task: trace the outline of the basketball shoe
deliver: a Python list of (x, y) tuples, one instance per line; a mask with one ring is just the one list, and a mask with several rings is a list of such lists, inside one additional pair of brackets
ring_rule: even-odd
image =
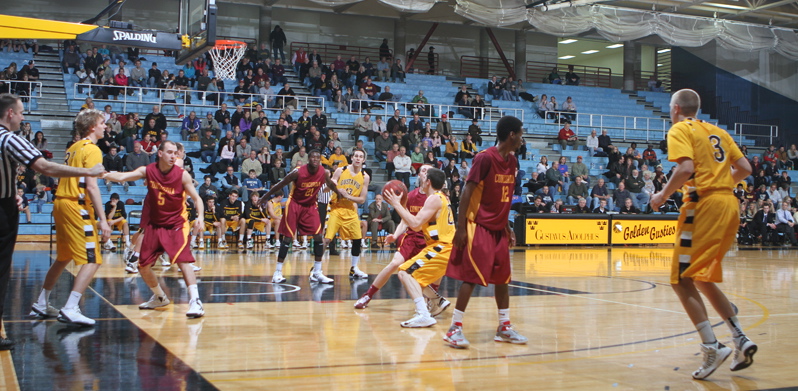
[(401, 327), (408, 328), (419, 328), (430, 327), (436, 324), (438, 322), (428, 314), (422, 314), (416, 313), (414, 317), (406, 321), (400, 323)]
[(443, 339), (450, 347), (458, 349), (464, 349), (469, 347), (470, 343), (463, 334), (462, 329), (462, 324), (454, 323), (450, 328), (446, 334)]
[(293, 247), (298, 249), (301, 248), (301, 244), (296, 240), (294, 240), (292, 246), (293, 244)]
[(134, 274), (138, 273), (138, 270), (137, 263), (133, 263), (127, 262), (126, 264), (125, 271), (130, 274)]
[(427, 301), (429, 311), (431, 316), (435, 317), (439, 315), (445, 311), (451, 304), (449, 301), (442, 297), (438, 299), (431, 299)]
[(692, 373), (693, 378), (699, 380), (704, 379), (711, 375), (732, 353), (732, 349), (718, 342), (714, 344), (700, 344), (702, 353), (703, 351), (704, 359), (700, 368)]
[(250, 238), (247, 242), (246, 247), (248, 249), (252, 249), (254, 246), (254, 240)]
[(243, 249), (245, 248), (245, 244), (241, 241), (239, 241), (238, 246), (239, 249)]
[(198, 246), (196, 240), (197, 239), (193, 239), (192, 241), (191, 239), (190, 248), (192, 249), (196, 249)]
[(758, 348), (756, 344), (749, 339), (744, 335), (734, 339), (735, 346), (734, 353), (730, 367), (731, 371), (736, 371), (744, 369), (750, 366), (753, 362), (753, 355), (757, 352)]
[(126, 262), (132, 257), (133, 253), (133, 246), (128, 246), (130, 245), (126, 246), (123, 252), (123, 258)]
[(282, 271), (275, 271), (273, 275), (272, 282), (273, 283), (282, 283), (286, 281), (286, 277), (285, 279), (281, 272)]
[(203, 250), (201, 249), (205, 249), (205, 242), (202, 240), (200, 240), (198, 244), (198, 249)]
[(349, 275), (350, 279), (367, 279), (369, 275), (362, 271), (356, 266), (351, 266), (353, 267), (350, 267)]
[(50, 318), (59, 316), (59, 311), (49, 303), (42, 305), (37, 302), (32, 305), (30, 316), (38, 316), (44, 318)]
[(356, 309), (364, 309), (368, 307), (368, 305), (372, 298), (369, 295), (365, 294), (362, 296), (355, 302), (354, 307)]
[(170, 303), (169, 299), (165, 296), (159, 297), (153, 294), (149, 301), (146, 302), (139, 305), (139, 308), (143, 310), (153, 309), (166, 306)]
[(223, 240), (220, 240), (217, 247), (220, 249), (227, 249), (228, 247), (227, 243)]
[(166, 253), (162, 253), (159, 257), (160, 262), (161, 260), (161, 265), (168, 268), (172, 266), (172, 264), (167, 254)]
[(189, 309), (185, 316), (191, 318), (197, 318), (201, 317), (205, 314), (202, 303), (199, 299), (195, 299), (190, 301), (189, 305)]
[(57, 318), (58, 321), (64, 323), (69, 323), (79, 325), (92, 326), (96, 323), (95, 320), (91, 319), (87, 317), (82, 314), (79, 307), (77, 307), (68, 309), (63, 307), (59, 312), (59, 316)]
[(113, 243), (111, 239), (110, 239), (104, 243), (103, 248), (106, 250), (110, 251), (114, 251), (116, 250), (116, 246)]
[(505, 342), (515, 344), (526, 344), (529, 339), (521, 335), (513, 329), (509, 321), (500, 325), (497, 329), (496, 335), (494, 337), (494, 341), (499, 342)]
[(320, 271), (315, 271), (312, 267), (311, 269), (309, 278), (310, 282), (316, 282), (324, 284), (333, 284), (334, 280), (326, 276)]

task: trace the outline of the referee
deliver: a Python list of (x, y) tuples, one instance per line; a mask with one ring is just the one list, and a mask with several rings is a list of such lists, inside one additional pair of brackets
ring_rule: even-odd
[[(2, 318), (7, 290), (9, 282), (14, 246), (16, 242), (19, 218), (19, 206), (22, 202), (22, 198), (17, 196), (16, 185), (16, 170), (19, 163), (47, 176), (60, 177), (99, 176), (105, 172), (101, 163), (90, 169), (76, 168), (50, 162), (43, 158), (41, 152), (25, 139), (14, 134), (20, 128), (20, 124), (24, 119), (22, 102), (15, 94), (0, 94), (0, 330), (2, 330)], [(0, 337), (0, 350), (9, 350), (15, 345), (12, 339)]]

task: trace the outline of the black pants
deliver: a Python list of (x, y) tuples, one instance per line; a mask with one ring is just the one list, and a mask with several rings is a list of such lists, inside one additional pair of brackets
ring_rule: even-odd
[(326, 219), (328, 204), (319, 202), (317, 203), (319, 218), (320, 218), (321, 226), (324, 227)]
[(787, 240), (794, 246), (798, 245), (798, 241), (796, 238), (794, 228), (785, 223), (777, 224), (777, 228), (778, 232), (780, 232), (784, 234), (786, 240)]
[(11, 271), (14, 246), (16, 242), (19, 222), (19, 211), (17, 206), (15, 197), (0, 199), (0, 321), (1, 323)]

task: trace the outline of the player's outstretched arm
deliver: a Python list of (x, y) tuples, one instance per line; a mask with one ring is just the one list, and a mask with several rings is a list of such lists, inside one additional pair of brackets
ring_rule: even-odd
[(83, 176), (96, 177), (101, 176), (105, 171), (104, 166), (100, 163), (91, 168), (80, 168), (54, 163), (41, 158), (34, 161), (29, 167), (33, 170), (52, 177), (79, 177)]
[(277, 191), (288, 185), (290, 183), (295, 181), (298, 177), (298, 170), (293, 170), (285, 177), (279, 182), (273, 186), (271, 188), (260, 200), (260, 205), (264, 205), (270, 200), (272, 195)]
[(193, 182), (192, 178), (188, 172), (184, 171), (182, 179), (184, 190), (192, 199), (194, 201), (196, 217), (194, 221), (194, 226), (199, 229), (204, 227), (204, 204), (196, 189), (192, 186)]
[(672, 194), (683, 186), (685, 182), (687, 182), (694, 173), (694, 163), (692, 159), (684, 157), (678, 160), (672, 176), (670, 180), (666, 184), (661, 191), (655, 194), (651, 197), (650, 204), (653, 210), (657, 211)]
[(408, 228), (408, 227), (404, 220), (401, 220), (399, 224), (396, 228), (394, 232), (386, 236), (385, 241), (390, 244), (396, 241), (398, 237), (405, 233)]
[(341, 194), (340, 193), (337, 187), (337, 183), (330, 178), (329, 172), (325, 172), (325, 182), (328, 188), (332, 191), (336, 193)]
[(403, 222), (412, 229), (419, 230), (423, 224), (434, 218), (438, 213), (441, 207), (441, 201), (439, 197), (428, 197), (422, 209), (414, 216), (401, 204), (401, 196), (391, 190), (384, 194), (386, 201), (394, 207), (397, 212), (402, 218)]
[(460, 205), (466, 207), (465, 211), (461, 208), (458, 217), (457, 224), (453, 244), (457, 248), (461, 248), (466, 245), (467, 233), (467, 208), (470, 203), (470, 199), (474, 191), (478, 185), (474, 182), (467, 182), (460, 199)]
[(127, 172), (118, 172), (116, 171), (107, 173), (102, 176), (103, 180), (114, 182), (125, 182), (138, 180), (146, 177), (146, 166), (141, 166), (135, 170)]

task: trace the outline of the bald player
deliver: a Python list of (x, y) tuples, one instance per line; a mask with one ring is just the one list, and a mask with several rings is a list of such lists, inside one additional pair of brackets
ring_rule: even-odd
[[(722, 282), (722, 259), (734, 242), (739, 221), (738, 202), (733, 193), (734, 186), (752, 173), (751, 165), (726, 131), (695, 118), (700, 108), (700, 97), (694, 90), (682, 89), (673, 94), (670, 104), (670, 114), (673, 125), (667, 135), (669, 160), (677, 163), (672, 176), (663, 189), (652, 197), (650, 203), (655, 212), (680, 187), (685, 195), (677, 226), (677, 235), (672, 262), (671, 284), (702, 340), (703, 364), (691, 375), (696, 379), (703, 379), (709, 376), (733, 353), (730, 369), (736, 371), (746, 368), (752, 364), (758, 346), (746, 337), (736, 316), (734, 308), (716, 283)], [(734, 349), (718, 343), (699, 291), (704, 295), (729, 328), (733, 337)]]

